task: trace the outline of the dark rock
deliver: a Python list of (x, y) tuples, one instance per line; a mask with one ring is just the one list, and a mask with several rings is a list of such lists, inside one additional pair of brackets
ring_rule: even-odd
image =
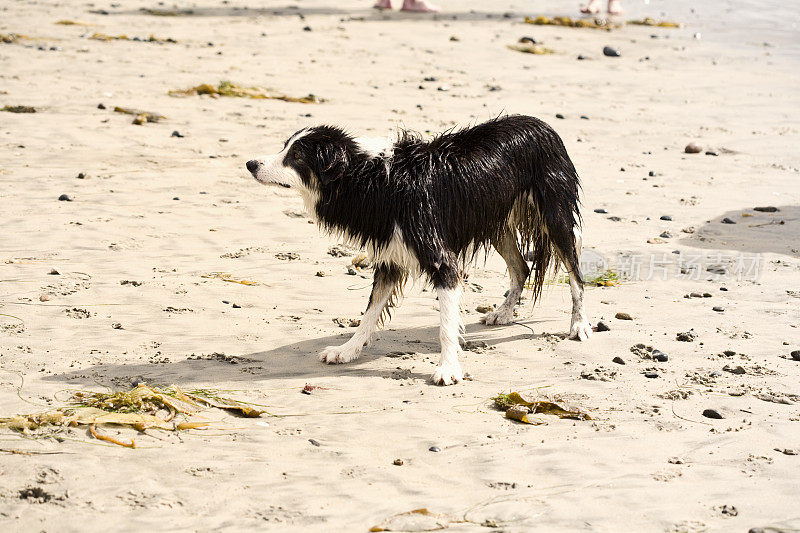
[(733, 220), (727, 217), (724, 217), (721, 222), (724, 224), (735, 224), (737, 223)]
[(722, 313), (723, 312), (726, 310), (723, 307), (719, 306), (714, 306), (712, 309), (713, 311)]
[(313, 446), (320, 447), (321, 445), (317, 440), (313, 439), (308, 439), (309, 443), (313, 445)]
[(442, 450), (439, 447), (435, 446), (431, 446), (429, 449), (429, 451), (434, 452), (439, 452)]
[(603, 54), (608, 57), (618, 57), (622, 54), (617, 50), (609, 46), (605, 46), (603, 49)]
[(777, 212), (780, 210), (776, 207), (772, 206), (761, 206), (763, 207), (758, 207), (752, 208), (755, 210), (753, 211), (771, 213)]
[(651, 379), (660, 377), (658, 376), (660, 375), (656, 372), (649, 371), (644, 373), (644, 376)]
[(585, 120), (590, 120), (590, 117), (589, 117), (585, 115), (581, 115), (580, 118), (580, 119)]
[(393, 465), (397, 466), (401, 466), (405, 463), (404, 462), (403, 460), (398, 458), (393, 461)]
[(303, 29), (303, 31), (310, 32), (312, 31), (311, 27), (309, 26), (305, 26)]
[(239, 304), (234, 303), (233, 305), (232, 303), (232, 308), (239, 309), (237, 308), (241, 308), (241, 306)]
[(722, 414), (718, 411), (714, 409), (706, 409), (702, 412), (702, 416), (713, 419), (722, 419), (724, 418)]
[(685, 150), (684, 148), (685, 153), (690, 154), (700, 153), (702, 151), (702, 147), (696, 143), (694, 142), (690, 142), (690, 143), (686, 145)]
[(725, 292), (726, 292), (729, 290), (725, 287), (720, 287), (719, 290)]
[(76, 177), (76, 179), (84, 179), (88, 177), (88, 175), (82, 172), (80, 172)]
[(99, 103), (101, 104), (98, 104), (97, 109), (105, 110), (106, 108), (104, 104), (103, 103)]
[(524, 36), (520, 38), (518, 42), (521, 43), (540, 44), (533, 37), (525, 36)]
[(621, 217), (615, 216), (612, 216), (608, 217), (608, 220), (616, 222), (618, 222), (622, 221)]
[(597, 332), (601, 332), (610, 331), (611, 329), (606, 323), (602, 321), (598, 321), (596, 326), (596, 330)]
[(602, 208), (597, 208), (599, 209), (594, 209), (594, 213), (602, 214), (606, 214), (608, 213), (606, 209)]
[(554, 116), (558, 119), (563, 119), (566, 117), (563, 114), (559, 113), (558, 113)]
[(50, 275), (60, 275), (60, 272), (55, 269), (51, 269), (48, 273)]
[(581, 54), (579, 54), (576, 59), (579, 60), (584, 60), (587, 58)]
[(178, 197), (173, 197), (172, 200), (177, 201), (181, 199)]
[(612, 362), (622, 365), (624, 365), (627, 363), (619, 356), (617, 356), (612, 359)]
[(712, 156), (717, 156), (719, 155), (718, 152), (711, 150), (709, 150), (705, 152), (705, 155)]
[(664, 362), (668, 361), (668, 355), (664, 353), (659, 350), (655, 349), (652, 353), (652, 358), (656, 361), (660, 362)]
[(60, 201), (66, 201), (70, 202), (73, 201), (71, 197), (66, 194), (63, 194), (58, 197), (59, 202)]
[(740, 375), (746, 374), (746, 370), (741, 366), (735, 366), (725, 365), (722, 370), (733, 374)]
[(633, 320), (633, 319), (630, 314), (623, 312), (619, 312), (615, 314), (615, 318), (621, 320)]
[(796, 361), (800, 361), (800, 350), (794, 350), (796, 351), (792, 351), (790, 355), (792, 359)]
[(180, 131), (175, 130), (171, 133), (171, 137), (184, 138), (184, 135), (179, 132)]
[(657, 174), (653, 171), (649, 171), (648, 174), (649, 177), (653, 177)]
[(662, 215), (660, 218), (660, 220), (667, 221), (671, 221), (673, 220), (671, 216), (667, 215)]
[(676, 340), (684, 342), (693, 342), (697, 336), (696, 332), (692, 328), (687, 332), (679, 332), (676, 336)]
[(704, 298), (711, 298), (713, 295), (710, 293), (706, 292), (702, 294), (703, 299)]
[(666, 231), (664, 232), (662, 232), (659, 236), (662, 238), (670, 238), (673, 236), (670, 232)]

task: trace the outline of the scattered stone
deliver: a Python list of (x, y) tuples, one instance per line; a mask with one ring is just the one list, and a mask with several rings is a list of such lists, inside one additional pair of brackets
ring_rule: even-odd
[(97, 107), (97, 109), (104, 110), (106, 109), (106, 107), (103, 103), (99, 103)]
[(795, 456), (793, 455), (798, 455), (798, 451), (793, 449), (786, 448), (784, 449), (778, 448), (774, 448), (774, 450), (779, 452), (785, 455), (790, 455)]
[(296, 260), (300, 259), (300, 255), (296, 253), (292, 252), (280, 252), (282, 253), (275, 254), (275, 257), (280, 260), (285, 260), (289, 261)]
[(325, 277), (325, 275), (326, 275), (324, 271), (317, 271), (315, 275), (318, 277)]
[(762, 207), (757, 207), (753, 208), (755, 212), (756, 211), (758, 212), (773, 213), (778, 211), (780, 210), (776, 207), (772, 206), (766, 206)]
[(687, 332), (679, 332), (676, 336), (676, 340), (684, 342), (693, 342), (697, 336), (696, 332), (692, 328)]
[(65, 312), (69, 318), (82, 319), (90, 318), (91, 314), (88, 310), (76, 308), (66, 309)]
[(603, 49), (603, 54), (608, 57), (617, 57), (621, 56), (621, 52), (616, 49), (609, 46), (605, 46)]
[(659, 351), (661, 350), (654, 349), (652, 353), (652, 357), (655, 361), (660, 362), (667, 362), (669, 358), (668, 359), (668, 355), (663, 352)]
[(405, 463), (404, 462), (403, 460), (398, 458), (393, 461), (393, 465), (397, 466), (401, 466)]
[(42, 294), (39, 296), (39, 300), (42, 302), (49, 301), (51, 298), (52, 297), (48, 294)]
[(713, 419), (722, 419), (724, 418), (722, 414), (718, 411), (714, 409), (706, 409), (702, 412), (702, 416)]
[(65, 201), (69, 202), (73, 201), (71, 197), (66, 194), (63, 194), (58, 197), (59, 202), (60, 201)]
[(360, 324), (360, 319), (351, 319), (342, 317), (331, 319), (336, 324), (341, 328), (352, 327), (358, 327)]
[(621, 356), (617, 356), (612, 359), (612, 362), (622, 365), (625, 365), (626, 363), (623, 358), (619, 357)]
[(657, 372), (649, 371), (644, 373), (644, 376), (651, 379), (660, 377), (659, 376), (659, 374)]
[(121, 323), (113, 323), (112, 326), (113, 329), (121, 330), (124, 329)]
[(36, 108), (29, 106), (18, 105), (14, 106), (8, 106), (8, 105), (1, 108), (0, 107), (0, 111), (4, 111), (12, 113), (36, 113)]
[(800, 350), (793, 350), (790, 355), (792, 359), (796, 361), (800, 361)]
[(746, 374), (746, 370), (741, 366), (735, 366), (725, 365), (722, 370), (733, 374), (740, 375)]
[(685, 462), (682, 458), (678, 457), (670, 457), (667, 461), (671, 464), (684, 464)]
[(615, 318), (621, 320), (629, 320), (629, 321), (633, 320), (632, 316), (630, 314), (623, 312), (620, 312), (616, 313)]
[(724, 224), (736, 224), (736, 221), (735, 221), (728, 217), (724, 217), (721, 222)]
[(695, 142), (691, 142), (685, 146), (685, 153), (692, 154), (699, 153), (702, 151), (702, 147), (696, 143)]
[(171, 137), (182, 138), (186, 137), (178, 131), (176, 130), (175, 130), (171, 133)]
[(580, 119), (585, 120), (590, 120), (590, 117), (586, 115), (582, 115), (581, 114)]
[(309, 443), (313, 445), (313, 446), (320, 447), (321, 445), (317, 440), (313, 439), (308, 439)]
[(727, 515), (733, 517), (738, 515), (738, 511), (735, 506), (732, 506), (724, 505), (720, 508), (720, 512), (725, 515)]
[(610, 331), (611, 329), (606, 323), (602, 321), (598, 321), (596, 326), (596, 330), (597, 332), (601, 332)]
[(581, 54), (579, 54), (576, 59), (579, 60), (584, 60), (587, 58)]
[(608, 218), (608, 220), (615, 222), (620, 222), (622, 221), (621, 217), (615, 216), (606, 217)]
[(519, 39), (518, 43), (541, 44), (537, 41), (532, 37), (526, 36), (524, 36)]
[(558, 112), (555, 116), (555, 118), (560, 119), (565, 119), (565, 116), (563, 114), (559, 113)]
[(51, 269), (48, 273), (48, 275), (60, 275), (60, 272), (55, 269)]
[(358, 271), (352, 266), (348, 266), (347, 269), (347, 275), (351, 275), (353, 276), (358, 275)]
[(606, 209), (602, 208), (597, 208), (599, 209), (594, 209), (594, 213), (602, 214), (606, 214), (608, 213)]
[(714, 306), (712, 309), (713, 311), (722, 313), (723, 312), (726, 310), (723, 307), (719, 306)]
[(494, 310), (494, 306), (487, 304), (481, 304), (476, 307), (475, 310), (480, 313), (486, 313), (491, 311)]
[(667, 215), (662, 215), (660, 218), (660, 220), (667, 221), (671, 221), (673, 220), (671, 216)]
[(76, 176), (76, 179), (85, 179), (89, 176), (85, 173), (81, 172)]
[(719, 154), (718, 152), (711, 150), (709, 150), (705, 152), (705, 155), (712, 156), (718, 156)]
[(237, 309), (235, 308), (240, 308), (242, 307), (238, 304), (234, 303), (232, 304), (232, 308)]
[(672, 238), (673, 235), (668, 231), (663, 231), (659, 236), (659, 237), (664, 238)]
[(303, 31), (310, 32), (312, 31), (312, 28), (309, 26), (305, 26), (304, 28), (303, 26)]
[(130, 285), (136, 287), (140, 286), (144, 283), (139, 281), (125, 280), (121, 280), (119, 285)]
[(439, 447), (435, 446), (431, 446), (429, 449), (429, 451), (434, 452), (439, 452), (442, 450)]

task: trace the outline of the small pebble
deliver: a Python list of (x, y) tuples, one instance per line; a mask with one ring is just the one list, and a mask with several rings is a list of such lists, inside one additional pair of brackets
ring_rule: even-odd
[(621, 356), (617, 356), (612, 359), (612, 362), (622, 365), (625, 365), (626, 363), (623, 358), (619, 357)]
[(434, 452), (439, 452), (442, 450), (439, 447), (435, 446), (431, 446), (429, 449), (429, 451)]
[(699, 153), (702, 151), (702, 147), (696, 143), (695, 142), (691, 142), (685, 146), (685, 153), (692, 154)]
[(309, 443), (313, 445), (313, 446), (320, 447), (321, 445), (317, 440), (313, 439), (308, 439)]
[(620, 312), (616, 313), (615, 318), (621, 320), (633, 320), (633, 319), (630, 314), (623, 312)]
[(184, 138), (184, 135), (179, 132), (180, 131), (175, 130), (171, 133), (171, 137)]
[(576, 59), (579, 60), (584, 60), (587, 58), (581, 54), (579, 54)]
[(712, 309), (713, 311), (723, 313), (725, 309), (723, 307), (719, 306), (714, 306)]
[(103, 103), (99, 103), (101, 104), (98, 104), (97, 109), (105, 110), (106, 108), (106, 107)]
[(706, 409), (702, 412), (702, 416), (713, 419), (723, 419), (724, 417), (717, 410), (713, 409)]
[(645, 372), (644, 375), (647, 378), (653, 379), (654, 378), (658, 378), (659, 374), (656, 372)]
[(177, 201), (181, 199), (178, 197), (173, 197), (172, 200)]
[(87, 174), (81, 172), (75, 177), (78, 179), (85, 179), (87, 176), (88, 178)]
[(559, 113), (558, 113), (554, 116), (558, 119), (563, 119), (566, 117), (563, 114)]
[(684, 342), (693, 342), (697, 336), (696, 332), (692, 329), (687, 332), (679, 332), (676, 336), (676, 340)]
[(709, 150), (705, 152), (705, 155), (712, 156), (717, 156), (719, 155), (718, 152), (711, 150)]
[(660, 218), (660, 220), (667, 221), (671, 221), (673, 220), (671, 216), (667, 215), (662, 215)]
[(793, 449), (785, 448), (787, 449), (774, 448), (774, 450), (784, 454), (787, 455), (798, 455), (798, 451)]
[(606, 209), (602, 208), (597, 208), (599, 209), (594, 209), (594, 212), (600, 214), (606, 214), (608, 213)]
[(48, 301), (51, 299), (51, 296), (47, 294), (41, 294), (39, 298), (39, 300), (43, 302)]
[(668, 361), (668, 355), (656, 349), (652, 351), (652, 356), (654, 360), (660, 362), (664, 362)]
[(596, 330), (597, 332), (601, 332), (610, 331), (611, 329), (606, 323), (602, 321), (598, 321), (596, 326)]
[(63, 194), (58, 197), (59, 202), (60, 201), (66, 201), (71, 202), (72, 200), (73, 199), (66, 194)]
[(727, 217), (724, 217), (721, 222), (724, 224), (735, 224), (737, 223), (733, 220)]
[(672, 457), (668, 459), (668, 462), (671, 464), (684, 464), (684, 460), (679, 457)]
[(55, 269), (51, 269), (48, 273), (48, 275), (60, 275), (60, 272)]
[(305, 26), (303, 29), (303, 31), (310, 32), (312, 31), (312, 28), (309, 26)]
[(800, 361), (800, 350), (794, 350), (796, 351), (792, 351), (790, 355), (792, 359), (796, 361)]
[(778, 211), (780, 210), (776, 207), (772, 206), (765, 206), (761, 207), (756, 207), (755, 206), (754, 211), (760, 212), (773, 213)]
[(240, 308), (242, 307), (238, 304), (234, 303), (233, 305), (232, 303), (232, 308)]
[(222, 303), (227, 305), (227, 304), (231, 303), (229, 301), (225, 300), (223, 300)]
[(113, 323), (112, 326), (113, 329), (121, 330), (124, 329), (121, 323)]
[(581, 114), (580, 119), (585, 120), (590, 120), (590, 117), (586, 115), (582, 115)]
[(325, 275), (326, 275), (324, 271), (317, 271), (315, 275), (318, 277), (325, 277)]
[(653, 177), (657, 174), (653, 171), (649, 171), (648, 174), (649, 177)]
[(393, 461), (393, 465), (398, 466), (402, 466), (404, 463), (405, 462), (401, 459), (396, 459)]
[(609, 46), (605, 46), (603, 49), (603, 54), (608, 57), (618, 57), (622, 54), (617, 50)]
[(670, 232), (666, 231), (664, 232), (662, 232), (659, 236), (662, 238), (671, 238), (672, 236), (672, 234)]

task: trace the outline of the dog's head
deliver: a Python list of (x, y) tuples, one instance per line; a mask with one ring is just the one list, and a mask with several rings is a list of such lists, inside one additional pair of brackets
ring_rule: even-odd
[(277, 154), (251, 160), (246, 163), (247, 169), (258, 182), (268, 185), (274, 185), (301, 190), (319, 191), (342, 177), (362, 152), (355, 140), (340, 129), (328, 126), (319, 126), (298, 131), (287, 140), (282, 151)]

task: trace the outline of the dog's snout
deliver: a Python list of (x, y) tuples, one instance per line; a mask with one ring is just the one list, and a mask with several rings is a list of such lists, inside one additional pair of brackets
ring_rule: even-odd
[(260, 164), (257, 160), (251, 160), (246, 163), (246, 167), (249, 172), (254, 173), (255, 173), (258, 168), (259, 168)]

